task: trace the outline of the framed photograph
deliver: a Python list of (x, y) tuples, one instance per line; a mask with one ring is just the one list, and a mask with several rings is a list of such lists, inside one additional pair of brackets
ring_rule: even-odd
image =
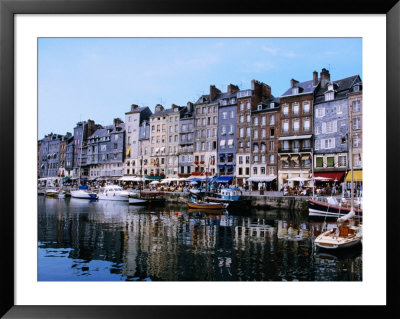
[[(308, 317), (310, 312), (337, 318), (345, 312), (396, 317), (394, 257), (398, 240), (394, 234), (397, 218), (394, 200), (398, 175), (396, 161), (399, 110), (400, 4), (395, 0), (382, 3), (354, 1), (350, 4), (340, 1), (331, 6), (318, 2), (224, 4), (206, 1), (195, 5), (179, 1), (0, 1), (1, 44), (0, 51), (0, 118), (2, 137), (2, 241), (1, 315), (5, 318), (160, 317), (247, 316), (251, 313)], [(330, 253), (331, 248), (342, 244), (358, 248), (351, 253)], [(307, 213), (297, 216), (296, 209)], [(319, 215), (316, 222), (309, 217)]]

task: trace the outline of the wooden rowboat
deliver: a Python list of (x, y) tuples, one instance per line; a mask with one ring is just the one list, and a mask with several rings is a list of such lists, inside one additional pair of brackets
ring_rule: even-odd
[(187, 204), (189, 208), (196, 209), (205, 209), (210, 210), (208, 209), (216, 210), (220, 210), (224, 208), (224, 204), (223, 203), (205, 202), (199, 201), (195, 201), (197, 202), (188, 202)]

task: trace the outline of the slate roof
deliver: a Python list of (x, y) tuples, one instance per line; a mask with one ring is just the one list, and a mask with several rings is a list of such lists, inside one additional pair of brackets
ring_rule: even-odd
[[(260, 110), (256, 109), (251, 111), (253, 113), (263, 112), (267, 111), (271, 111), (276, 110), (280, 108), (280, 99), (281, 98), (272, 96), (272, 97), (265, 99), (260, 103), (257, 105), (261, 104), (262, 105), (262, 109)], [(270, 103), (273, 103), (271, 102), (275, 103), (275, 107), (273, 108), (270, 107)]]
[(209, 101), (209, 97), (211, 96), (207, 95), (203, 95), (199, 97), (199, 99), (193, 104), (202, 104), (210, 102)]
[(143, 111), (147, 108), (149, 107), (147, 106), (142, 106), (144, 107), (139, 107), (135, 109), (125, 113), (126, 114), (130, 114), (139, 113)]
[(182, 106), (179, 106), (178, 112), (175, 112), (173, 108), (165, 109), (161, 111), (153, 113), (150, 117), (154, 117), (163, 116), (175, 113), (179, 113), (183, 108)]
[[(359, 76), (358, 75), (354, 75), (346, 78), (335, 81), (333, 81), (329, 82), (334, 84), (335, 96), (334, 100), (333, 101), (342, 99), (347, 98), (348, 93), (351, 93), (354, 84), (359, 83), (361, 84), (361, 80)], [(324, 103), (325, 101), (325, 93), (327, 89), (328, 84), (323, 87), (322, 88), (320, 84), (315, 92), (314, 102), (314, 106), (316, 104)]]
[[(309, 94), (314, 92), (315, 86), (313, 86), (313, 80), (308, 80), (310, 81), (301, 82), (296, 84), (295, 87), (299, 87), (299, 94)], [(292, 92), (292, 88), (289, 88), (288, 90), (281, 95), (281, 97), (289, 96), (293, 95)]]

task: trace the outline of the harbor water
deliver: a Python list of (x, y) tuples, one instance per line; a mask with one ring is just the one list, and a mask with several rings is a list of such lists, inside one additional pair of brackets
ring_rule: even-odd
[(166, 204), (160, 207), (140, 207), (121, 202), (103, 200), (91, 201), (76, 198), (56, 199), (39, 196), (38, 201), (38, 281), (45, 281), (362, 281), (362, 247), (340, 252), (317, 251), (312, 242), (321, 231), (323, 221), (310, 221), (307, 216), (284, 210), (247, 209), (247, 211), (214, 213), (196, 211), (188, 212), (187, 206)]

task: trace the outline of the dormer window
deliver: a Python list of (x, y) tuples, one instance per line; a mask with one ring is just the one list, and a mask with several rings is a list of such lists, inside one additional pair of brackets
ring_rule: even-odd
[(262, 110), (262, 105), (260, 103), (257, 107), (258, 110)]
[(325, 95), (325, 101), (330, 101), (334, 99), (334, 92), (332, 91), (330, 92), (326, 92)]
[(275, 103), (273, 102), (271, 103), (270, 104), (270, 108), (274, 108), (275, 107)]
[(292, 94), (294, 95), (299, 94), (299, 88), (298, 87), (294, 87), (293, 89), (292, 87)]
[(329, 84), (328, 87), (328, 91), (333, 91), (334, 89), (334, 88), (333, 84)]
[(353, 88), (354, 93), (355, 92), (359, 92), (360, 90), (360, 89), (359, 85), (355, 85)]

